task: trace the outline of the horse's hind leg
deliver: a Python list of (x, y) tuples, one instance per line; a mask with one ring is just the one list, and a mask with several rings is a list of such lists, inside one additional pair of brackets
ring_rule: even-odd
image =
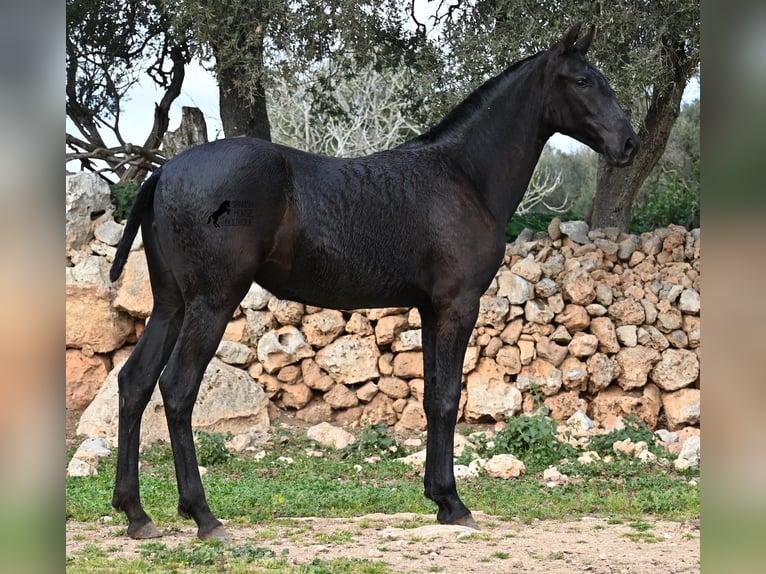
[(141, 418), (162, 370), (166, 363), (175, 343), (184, 313), (183, 302), (174, 278), (166, 271), (159, 269), (161, 258), (154, 247), (150, 232), (145, 232), (145, 244), (151, 277), (154, 305), (150, 320), (136, 347), (118, 375), (119, 400), (118, 454), (115, 486), (112, 501), (114, 507), (125, 512), (129, 520), (128, 533), (133, 538), (153, 538), (161, 535), (141, 505), (139, 489), (138, 469), (140, 429)]
[(222, 301), (213, 304), (208, 297), (199, 296), (187, 303), (184, 320), (178, 339), (167, 366), (160, 378), (159, 384), (164, 403), (173, 452), (179, 495), (178, 511), (184, 517), (192, 517), (198, 525), (198, 537), (202, 539), (229, 539), (220, 521), (214, 517), (208, 505), (198, 468), (191, 424), (192, 413), (205, 369), (215, 352), (226, 327), (237, 305), (246, 292), (250, 283), (250, 279), (238, 282), (238, 287)]

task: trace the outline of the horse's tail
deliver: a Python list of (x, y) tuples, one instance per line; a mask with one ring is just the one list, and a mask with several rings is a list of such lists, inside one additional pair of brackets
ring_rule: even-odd
[(116, 281), (120, 276), (128, 257), (130, 250), (143, 218), (143, 214), (153, 201), (156, 185), (160, 175), (161, 169), (158, 169), (143, 183), (137, 194), (127, 220), (122, 237), (119, 242), (109, 276), (112, 282)]

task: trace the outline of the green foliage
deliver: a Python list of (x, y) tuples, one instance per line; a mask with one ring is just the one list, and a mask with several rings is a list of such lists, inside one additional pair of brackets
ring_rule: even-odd
[(110, 185), (110, 191), (111, 201), (114, 208), (114, 219), (119, 222), (127, 218), (133, 203), (140, 187), (138, 183), (118, 184)]
[(497, 433), (493, 439), (494, 447), (490, 452), (486, 447), (486, 440), (478, 448), (483, 455), (502, 454), (512, 454), (523, 461), (529, 471), (541, 470), (550, 465), (556, 464), (562, 459), (575, 454), (575, 449), (569, 445), (556, 439), (557, 422), (547, 417), (538, 415), (513, 417), (506, 420), (507, 425), (504, 429)]
[(363, 427), (361, 435), (357, 441), (347, 446), (344, 450), (345, 456), (352, 456), (360, 458), (376, 455), (385, 458), (398, 458), (406, 455), (405, 449), (395, 441), (396, 440), (388, 435), (388, 430), (385, 424), (380, 423), (376, 424), (368, 424)]
[(139, 546), (138, 551), (143, 558), (154, 561), (176, 566), (188, 566), (215, 565), (224, 552), (224, 546), (222, 542), (214, 541), (205, 543), (196, 542), (188, 546), (183, 545), (171, 549), (159, 542), (152, 542)]
[(592, 437), (589, 441), (589, 449), (594, 450), (602, 455), (613, 454), (612, 450), (612, 446), (615, 442), (630, 439), (634, 443), (644, 441), (655, 454), (666, 454), (664, 453), (658, 453), (659, 443), (655, 434), (647, 425), (644, 421), (630, 414), (625, 420), (625, 428), (618, 430), (614, 430), (605, 434)]
[(687, 228), (699, 227), (700, 209), (700, 195), (698, 182), (690, 182), (682, 180), (677, 174), (671, 173), (662, 176), (657, 180), (654, 187), (649, 193), (646, 199), (635, 208), (630, 230), (635, 233), (648, 231), (674, 224), (681, 225)]
[(231, 438), (231, 433), (210, 433), (202, 431), (195, 431), (195, 438), (197, 454), (199, 464), (206, 467), (227, 462), (234, 456), (226, 449), (225, 442)]

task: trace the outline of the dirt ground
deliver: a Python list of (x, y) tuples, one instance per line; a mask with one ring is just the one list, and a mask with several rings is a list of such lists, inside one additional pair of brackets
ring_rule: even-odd
[[(589, 517), (568, 521), (537, 521), (527, 524), (517, 521), (507, 521), (479, 512), (473, 512), (481, 530), (434, 524), (434, 516), (405, 513), (387, 515), (371, 514), (350, 519), (328, 518), (283, 519), (272, 524), (252, 526), (226, 524), (234, 545), (248, 544), (269, 548), (279, 556), (285, 552), (290, 563), (296, 565), (309, 563), (315, 559), (357, 558), (385, 562), (395, 572), (442, 572), (454, 574), (479, 572), (483, 574), (531, 573), (536, 574), (686, 574), (699, 573), (700, 543), (699, 521), (688, 523), (658, 521), (648, 517), (641, 521), (650, 524), (638, 530), (629, 523), (611, 524), (605, 519)], [(139, 557), (138, 547), (147, 542), (131, 540), (125, 533), (126, 524), (68, 522), (66, 526), (66, 555), (72, 556), (89, 544), (100, 546), (112, 557)], [(192, 542), (196, 535), (196, 528), (192, 522), (181, 528), (163, 528), (162, 524), (157, 525), (164, 533), (161, 542), (169, 548)], [(67, 448), (78, 444), (74, 430), (80, 413), (67, 412)]]
[[(274, 524), (251, 527), (227, 525), (234, 545), (250, 544), (270, 548), (279, 556), (286, 550), (289, 563), (296, 565), (309, 563), (315, 559), (357, 558), (386, 562), (394, 572), (429, 572), (503, 574), (511, 572), (544, 574), (640, 574), (647, 573), (690, 574), (699, 572), (699, 524), (647, 521), (652, 525), (650, 539), (636, 539), (636, 530), (625, 524), (609, 524), (603, 519), (587, 517), (571, 521), (541, 521), (528, 524), (502, 521), (477, 511), (475, 516), (482, 529), (478, 531), (464, 527), (427, 524), (431, 517), (406, 513), (389, 515), (375, 514), (349, 519), (310, 518), (282, 520)], [(125, 526), (68, 522), (66, 530), (66, 555), (71, 556), (88, 544), (95, 544), (109, 550), (110, 557), (139, 557), (138, 546), (147, 542), (132, 540), (125, 535)], [(166, 530), (160, 541), (169, 548), (191, 542), (197, 530), (191, 524), (180, 529)]]

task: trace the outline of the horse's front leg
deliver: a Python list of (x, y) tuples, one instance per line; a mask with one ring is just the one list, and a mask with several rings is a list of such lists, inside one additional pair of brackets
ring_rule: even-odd
[(426, 497), (434, 501), (439, 507), (437, 521), (444, 524), (456, 524), (476, 527), (476, 523), (468, 509), (457, 494), (453, 464), (454, 434), (461, 391), (462, 366), (467, 345), (478, 314), (479, 296), (456, 299), (442, 309), (421, 308), (424, 361), (424, 407), (428, 425), (426, 467), (424, 483)]

